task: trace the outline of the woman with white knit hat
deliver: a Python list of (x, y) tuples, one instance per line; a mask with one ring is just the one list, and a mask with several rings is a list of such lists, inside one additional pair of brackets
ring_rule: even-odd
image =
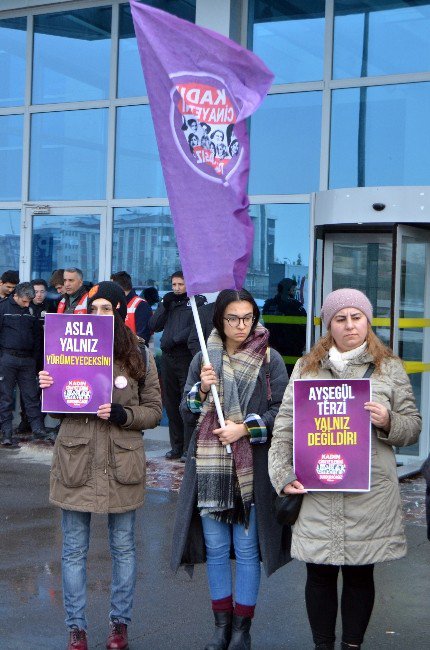
[[(307, 579), (305, 593), (308, 616), (316, 650), (334, 650), (335, 630), (338, 607), (337, 582), (339, 569), (343, 579), (341, 602), (342, 634), (342, 649), (360, 648), (372, 612), (375, 594), (373, 574), (374, 563), (401, 558), (406, 554), (406, 542), (402, 520), (402, 512), (393, 446), (400, 447), (415, 443), (421, 430), (421, 418), (416, 407), (410, 382), (399, 358), (377, 338), (371, 327), (373, 308), (367, 297), (359, 290), (343, 288), (330, 293), (323, 303), (321, 314), (327, 332), (295, 366), (275, 423), (269, 458), (269, 475), (278, 494), (304, 494), (298, 518), (293, 528), (291, 555), (307, 564)], [(366, 403), (364, 408), (369, 411), (372, 426), (371, 487), (370, 492), (306, 491), (294, 473), (293, 460), (293, 384), (295, 379), (356, 379), (371, 375), (372, 401)]]

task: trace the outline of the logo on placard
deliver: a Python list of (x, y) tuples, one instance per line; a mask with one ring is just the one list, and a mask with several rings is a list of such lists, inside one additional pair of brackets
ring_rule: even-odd
[(239, 110), (227, 86), (221, 78), (204, 73), (179, 73), (170, 75), (174, 85), (171, 94), (171, 112), (170, 116), (171, 126), (176, 144), (185, 160), (197, 173), (217, 182), (226, 183), (237, 168), (242, 156), (242, 146), (234, 131)]
[(317, 462), (316, 471), (318, 477), (323, 483), (332, 484), (341, 481), (345, 476), (347, 469), (346, 462), (340, 454), (322, 454)]
[(73, 379), (66, 382), (62, 390), (63, 399), (68, 406), (74, 408), (83, 408), (91, 401), (93, 392), (90, 384), (85, 380)]

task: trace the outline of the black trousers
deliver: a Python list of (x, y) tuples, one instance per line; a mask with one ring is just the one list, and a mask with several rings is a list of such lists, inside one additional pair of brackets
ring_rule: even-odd
[(348, 566), (342, 566), (322, 565), (307, 563), (307, 579), (305, 592), (307, 612), (315, 644), (330, 643), (335, 642), (335, 631), (338, 606), (337, 584), (339, 569), (342, 570), (343, 583), (341, 599), (342, 634), (342, 642), (359, 646), (362, 642), (369, 622), (373, 607), (375, 593), (373, 575), (374, 565)]
[(34, 359), (30, 357), (15, 357), (3, 351), (0, 361), (0, 427), (4, 434), (8, 435), (12, 434), (12, 426), (14, 402), (14, 391), (16, 384), (18, 384), (27, 415), (29, 421), (33, 432), (39, 431), (43, 427), (43, 423), (39, 393), (36, 377), (36, 363)]
[(184, 426), (179, 408), (191, 360), (191, 355), (174, 355), (163, 352), (161, 360), (161, 374), (162, 382), (163, 400), (169, 422), (169, 434), (171, 447), (174, 452), (178, 454), (182, 454), (184, 450)]

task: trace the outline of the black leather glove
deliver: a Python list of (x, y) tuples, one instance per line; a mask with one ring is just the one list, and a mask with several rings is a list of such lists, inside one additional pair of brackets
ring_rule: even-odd
[(127, 413), (123, 406), (117, 403), (111, 403), (111, 412), (108, 421), (118, 425), (122, 426), (126, 423), (127, 419)]
[(163, 298), (162, 303), (166, 310), (169, 309), (172, 303), (175, 302), (176, 296), (174, 292), (167, 292)]

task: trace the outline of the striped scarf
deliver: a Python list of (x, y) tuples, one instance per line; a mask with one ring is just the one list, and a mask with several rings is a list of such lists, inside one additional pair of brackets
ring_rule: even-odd
[[(203, 405), (197, 426), (197, 451), (196, 455), (198, 496), (198, 507), (203, 515), (208, 514), (227, 523), (243, 523), (248, 526), (250, 509), (253, 497), (253, 461), (251, 445), (247, 437), (242, 437), (231, 445), (233, 453), (229, 454), (212, 431), (220, 426), (212, 397), (209, 394)], [(230, 358), (226, 352), (218, 332), (213, 330), (208, 340), (208, 352), (211, 363), (219, 380), (218, 392), (224, 417), (237, 423), (242, 423), (267, 350), (268, 331), (258, 324), (254, 331)]]

